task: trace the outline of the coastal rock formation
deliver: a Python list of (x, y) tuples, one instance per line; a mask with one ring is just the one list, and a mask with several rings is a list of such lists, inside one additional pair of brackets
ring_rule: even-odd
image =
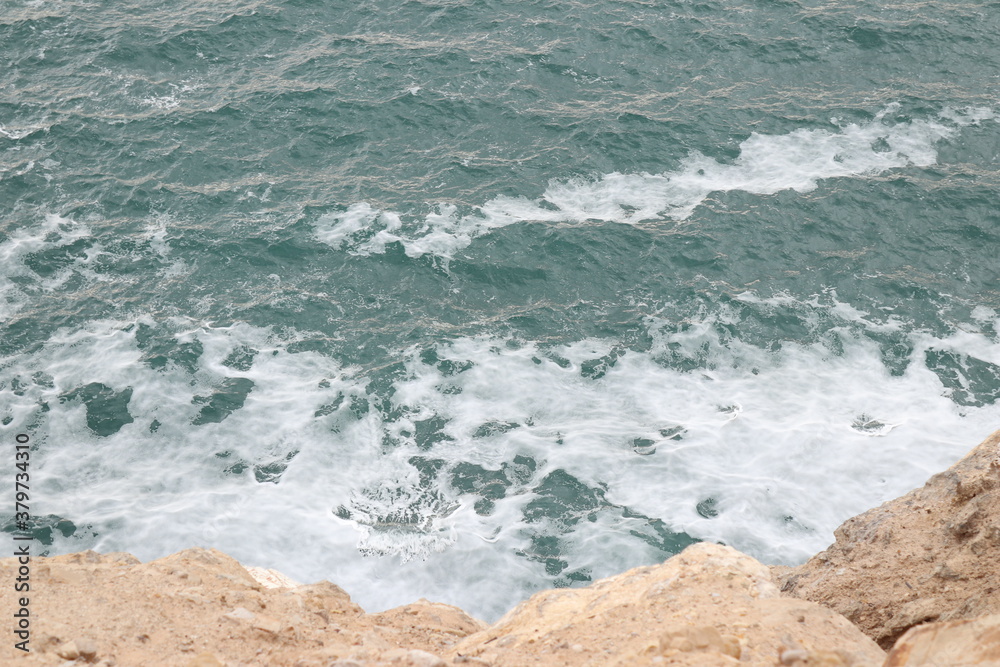
[(883, 667), (993, 667), (1000, 665), (1000, 615), (992, 615), (976, 619), (924, 624), (910, 629), (897, 641)]
[(1000, 431), (996, 432), (948, 470), (934, 476), (922, 487), (851, 519), (837, 529), (835, 544), (800, 566), (779, 574), (783, 593), (818, 602), (840, 612), (887, 650), (910, 628), (929, 621), (967, 619), (1000, 612)]
[[(393, 665), (400, 667), (436, 667), (447, 664), (492, 665), (629, 665), (668, 664), (706, 667), (716, 665), (785, 665), (874, 666), (882, 663), (883, 652), (843, 617), (815, 603), (781, 596), (766, 566), (726, 546), (701, 542), (660, 565), (635, 569), (580, 589), (548, 591), (535, 595), (490, 628), (455, 607), (423, 601), (368, 615), (341, 589), (327, 582), (301, 586), (277, 573), (253, 569), (253, 575), (231, 558), (215, 550), (191, 549), (144, 565), (128, 554), (83, 553), (36, 560), (33, 565), (31, 654), (15, 653), (8, 642), (0, 650), (0, 664), (27, 664), (166, 665), (184, 667), (275, 665), (306, 667)], [(10, 586), (16, 568), (12, 558), (0, 561), (0, 586)]]
[(495, 666), (539, 664), (562, 665), (642, 665), (665, 664), (698, 666), (799, 664), (858, 665), (880, 665), (885, 654), (842, 616), (814, 603), (782, 597), (765, 565), (729, 547), (699, 542), (661, 565), (637, 568), (584, 588), (544, 591), (523, 602), (486, 631), (471, 635), (455, 648), (455, 654), (477, 658)]
[[(293, 582), (279, 574), (255, 569), (259, 581), (237, 561), (216, 550), (190, 549), (143, 565), (130, 554), (100, 554), (89, 552), (33, 560), (32, 568), (30, 654), (15, 651), (10, 640), (0, 645), (0, 664), (63, 665), (67, 660), (83, 665), (208, 667), (250, 665), (324, 667), (339, 660), (378, 661), (386, 664), (418, 666), (441, 664), (437, 654), (447, 651), (456, 641), (486, 626), (455, 607), (421, 601), (379, 614), (366, 614), (342, 589), (328, 582), (282, 588)], [(10, 591), (17, 567), (14, 558), (0, 560), (0, 586)]]

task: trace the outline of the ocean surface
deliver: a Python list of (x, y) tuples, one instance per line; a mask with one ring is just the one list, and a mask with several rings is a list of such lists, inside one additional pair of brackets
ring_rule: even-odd
[(892, 2), (869, 0), (177, 0), (4, 0), (0, 5), (0, 431), (5, 457), (0, 524), (13, 533), (13, 442), (19, 432), (31, 436), (31, 530), (47, 553), (125, 550), (147, 560), (193, 546), (214, 546), (251, 565), (274, 567), (303, 582), (329, 578), (371, 611), (427, 597), (490, 619), (540, 588), (580, 585), (634, 566), (659, 562), (699, 539), (727, 543), (768, 563), (796, 564), (829, 544), (839, 522), (911, 489), (950, 464), (1000, 425), (1000, 1)]

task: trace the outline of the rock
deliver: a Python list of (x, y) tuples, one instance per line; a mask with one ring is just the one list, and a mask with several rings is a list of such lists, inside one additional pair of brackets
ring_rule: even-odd
[(260, 567), (250, 566), (245, 568), (256, 581), (266, 588), (295, 588), (302, 585), (279, 571)]
[[(383, 664), (380, 657), (386, 650), (401, 649), (407, 657), (400, 665), (438, 664), (441, 653), (461, 638), (486, 627), (457, 608), (423, 601), (381, 614), (365, 614), (342, 589), (327, 581), (293, 588), (264, 586), (231, 557), (211, 549), (191, 549), (144, 564), (126, 554), (103, 556), (94, 552), (32, 559), (33, 586), (31, 593), (31, 608), (46, 612), (32, 617), (32, 654), (26, 657), (9, 642), (0, 644), (0, 664), (55, 665), (74, 660), (76, 664), (129, 665), (166, 664), (202, 667), (262, 664), (287, 667), (297, 664), (325, 667), (342, 660), (370, 666)], [(0, 590), (13, 590), (19, 565), (16, 558), (0, 559)]]
[(804, 649), (795, 649), (781, 652), (778, 664), (782, 666), (795, 667), (850, 667), (856, 664), (850, 654), (838, 651), (812, 651)]
[(82, 639), (78, 638), (75, 641), (79, 656), (86, 660), (91, 662), (95, 661), (98, 653), (98, 651), (96, 643), (88, 639)]
[(255, 614), (244, 607), (238, 607), (223, 615), (223, 617), (229, 620), (240, 621), (250, 621), (255, 618)]
[(937, 667), (945, 665), (949, 667), (997, 667), (1000, 663), (1000, 615), (992, 615), (977, 619), (932, 623), (922, 625), (909, 629), (895, 644), (884, 663), (884, 667)]
[(60, 657), (66, 660), (75, 660), (80, 657), (80, 652), (75, 641), (70, 641), (63, 644), (56, 649), (56, 654)]
[(364, 613), (360, 607), (352, 602), (350, 596), (341, 588), (327, 581), (297, 587), (291, 590), (294, 595), (302, 600), (303, 606), (310, 611), (324, 616), (328, 623), (331, 617), (341, 616), (357, 616)]
[(996, 432), (944, 473), (934, 475), (924, 486), (845, 522), (835, 533), (836, 543), (804, 564), (780, 574), (783, 592), (829, 606), (853, 621), (886, 650), (911, 627), (932, 620), (955, 620), (1000, 613), (1000, 581), (997, 571), (1000, 560), (1000, 431)]
[[(767, 567), (729, 547), (699, 542), (658, 566), (637, 568), (582, 588), (541, 592), (515, 608), (490, 628), (467, 637), (454, 648), (453, 654), (484, 659), (496, 666), (546, 663), (555, 654), (560, 665), (606, 664), (611, 665), (652, 665), (667, 660), (679, 665), (774, 665), (787, 637), (816, 651), (845, 651), (854, 665), (878, 665), (885, 656), (879, 648), (841, 616), (815, 603), (781, 597)], [(586, 653), (568, 650), (576, 644), (587, 647)]]
[(741, 657), (741, 649), (739, 639), (731, 635), (722, 636), (715, 627), (709, 626), (685, 627), (666, 631), (660, 638), (659, 643), (660, 652), (665, 653), (671, 650), (676, 650), (684, 652), (714, 652), (738, 659)]
[(439, 657), (431, 653), (420, 650), (409, 650), (401, 660), (392, 664), (404, 665), (407, 667), (446, 667), (446, 662)]
[(884, 627), (889, 634), (899, 636), (911, 627), (935, 620), (940, 616), (943, 605), (939, 598), (918, 599), (901, 605), (896, 613), (885, 622)]
[(399, 642), (409, 643), (417, 637), (413, 634), (431, 632), (438, 640), (431, 646), (424, 645), (420, 648), (442, 652), (462, 638), (486, 628), (486, 624), (470, 616), (458, 607), (439, 603), (433, 603), (423, 599), (413, 603), (371, 615), (371, 620), (380, 627), (397, 632)]
[(257, 615), (251, 623), (251, 627), (275, 635), (281, 632), (288, 625), (273, 617), (264, 615)]

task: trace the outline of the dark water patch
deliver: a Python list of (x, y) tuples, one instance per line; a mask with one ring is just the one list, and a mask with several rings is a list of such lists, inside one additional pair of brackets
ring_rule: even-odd
[(258, 483), (270, 483), (277, 484), (286, 470), (291, 461), (299, 454), (299, 450), (293, 450), (283, 456), (266, 463), (261, 463), (253, 465), (254, 477)]
[(415, 431), (412, 436), (417, 447), (423, 451), (430, 449), (440, 442), (452, 442), (456, 439), (444, 432), (449, 420), (436, 415), (432, 417), (414, 422)]
[(435, 367), (446, 377), (454, 376), (467, 371), (474, 367), (475, 363), (470, 360), (462, 360), (440, 359), (436, 348), (431, 347), (424, 350), (420, 353), (419, 357), (422, 363), (426, 365)]
[(683, 532), (678, 532), (671, 529), (663, 520), (649, 517), (623, 506), (622, 511), (622, 517), (627, 520), (636, 520), (637, 526), (630, 529), (628, 533), (655, 548), (664, 555), (664, 559), (681, 552), (688, 546), (701, 541)]
[(946, 389), (950, 398), (960, 405), (978, 407), (995, 403), (1000, 397), (1000, 366), (977, 358), (970, 355), (942, 350), (930, 349), (925, 354), (926, 366), (937, 375)]
[(616, 365), (618, 360), (624, 355), (627, 350), (624, 346), (615, 346), (609, 353), (598, 358), (585, 361), (580, 364), (580, 372), (582, 376), (593, 380), (597, 380), (603, 377)]
[(696, 513), (703, 518), (709, 519), (718, 517), (719, 511), (717, 508), (718, 502), (715, 497), (708, 497), (696, 504)]
[(656, 453), (656, 441), (648, 438), (639, 437), (631, 440), (630, 445), (633, 452), (642, 456), (650, 456)]
[[(79, 526), (69, 519), (53, 514), (39, 516), (32, 516), (24, 522), (26, 529), (19, 527), (19, 523), (12, 520), (4, 522), (0, 531), (9, 534), (29, 537), (44, 547), (53, 547), (58, 539), (88, 540), (98, 535), (90, 524)], [(49, 556), (51, 549), (44, 549), (39, 553), (31, 552), (37, 556)]]
[(524, 507), (524, 520), (529, 523), (536, 523), (544, 520), (552, 522), (564, 529), (570, 529), (584, 518), (591, 522), (596, 522), (598, 510), (611, 505), (604, 498), (606, 489), (589, 487), (572, 475), (561, 469), (548, 474), (533, 490), (534, 498)]
[(900, 377), (905, 373), (911, 362), (914, 350), (913, 342), (908, 335), (902, 332), (888, 332), (866, 331), (864, 335), (878, 343), (882, 363), (892, 376)]
[(252, 367), (254, 359), (259, 351), (245, 345), (241, 345), (232, 351), (222, 362), (223, 365), (238, 371), (244, 372), (248, 371)]
[(191, 423), (196, 426), (212, 423), (219, 423), (244, 406), (245, 402), (256, 384), (248, 378), (230, 377), (223, 379), (217, 389), (207, 396), (197, 395), (192, 400), (192, 404), (204, 406)]
[(493, 421), (489, 421), (477, 427), (471, 436), (474, 438), (488, 438), (503, 434), (521, 427), (521, 424), (515, 422)]
[(549, 577), (563, 576), (553, 585), (566, 586), (589, 580), (589, 576), (582, 572), (575, 576), (564, 571), (569, 567), (567, 539), (581, 521), (593, 523), (598, 521), (598, 515), (603, 512), (617, 519), (630, 534), (668, 556), (675, 554), (697, 541), (685, 533), (673, 531), (662, 520), (649, 517), (627, 507), (617, 506), (606, 500), (604, 487), (590, 487), (562, 469), (547, 474), (533, 490), (534, 497), (525, 506), (523, 512), (524, 520), (529, 524), (534, 524), (538, 527), (528, 531), (531, 549), (521, 551), (518, 555), (543, 564)]
[(119, 392), (101, 383), (91, 383), (66, 393), (60, 396), (60, 402), (81, 400), (86, 406), (86, 419), (88, 428), (98, 436), (105, 437), (115, 434), (124, 426), (135, 421), (127, 409), (133, 393), (131, 386)]
[(198, 339), (182, 342), (168, 331), (159, 331), (141, 322), (136, 328), (135, 338), (138, 348), (143, 352), (141, 360), (154, 370), (165, 370), (169, 364), (175, 365), (193, 374), (197, 371), (200, 358), (204, 351), (202, 343)]
[[(490, 501), (488, 506), (491, 511), (493, 502), (505, 498), (510, 490), (527, 484), (533, 476), (538, 466), (537, 462), (530, 457), (517, 455), (509, 462), (504, 462), (499, 469), (489, 469), (481, 465), (463, 462), (459, 463), (450, 469), (450, 485), (460, 493), (467, 493), (479, 496), (481, 501)], [(490, 513), (482, 511), (477, 500), (476, 510), (481, 514)]]

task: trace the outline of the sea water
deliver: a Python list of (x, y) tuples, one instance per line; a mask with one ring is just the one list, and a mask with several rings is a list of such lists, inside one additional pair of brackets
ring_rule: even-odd
[[(727, 543), (768, 563), (796, 564), (829, 544), (839, 522), (923, 483), (1000, 425), (1000, 6), (989, 1), (887, 4), (864, 0), (712, 1), (584, 0), (424, 0), (314, 3), (301, 0), (8, 0), (0, 8), (0, 433), (11, 444), (19, 432), (31, 436), (31, 531), (47, 553), (125, 550), (149, 560), (192, 546), (216, 546), (247, 564), (274, 567), (303, 582), (329, 578), (372, 611), (426, 597), (459, 605), (488, 620), (543, 587), (580, 585), (637, 565), (659, 562), (699, 539)], [(13, 474), (5, 474), (2, 497), (13, 498)], [(17, 531), (9, 502), (3, 530)]]

